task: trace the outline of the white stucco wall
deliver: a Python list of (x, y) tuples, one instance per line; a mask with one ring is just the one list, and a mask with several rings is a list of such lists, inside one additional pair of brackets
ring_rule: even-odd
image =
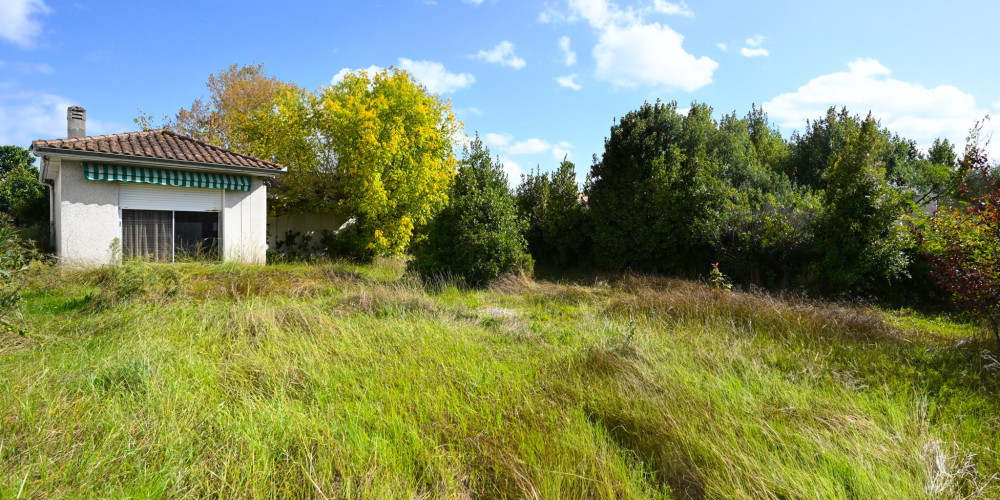
[(225, 191), (223, 203), (222, 220), (222, 252), (225, 260), (231, 260), (264, 264), (266, 260), (267, 241), (266, 186), (261, 179), (255, 178), (250, 192), (236, 191)]
[(335, 231), (347, 220), (342, 216), (332, 213), (311, 213), (307, 214), (291, 214), (274, 217), (268, 217), (267, 221), (268, 243), (270, 249), (276, 250), (278, 241), (284, 240), (286, 232), (290, 230), (299, 232), (304, 235), (313, 235), (313, 242), (317, 242), (324, 230)]
[(120, 222), (118, 206), (118, 183), (110, 182), (89, 181), (84, 178), (82, 165), (79, 161), (62, 160), (56, 179), (57, 207), (56, 249), (62, 263), (73, 265), (100, 265), (108, 263), (111, 257), (110, 249), (114, 239), (120, 237)]
[[(119, 205), (119, 182), (93, 181), (85, 179), (81, 161), (51, 159), (45, 176), (54, 180), (55, 250), (62, 264), (82, 266), (107, 264), (111, 259), (111, 246), (114, 240), (121, 237), (121, 224)], [(266, 187), (260, 178), (255, 178), (250, 192), (225, 190), (223, 196), (222, 211), (220, 215), (220, 240), (224, 259), (265, 264), (267, 246)]]

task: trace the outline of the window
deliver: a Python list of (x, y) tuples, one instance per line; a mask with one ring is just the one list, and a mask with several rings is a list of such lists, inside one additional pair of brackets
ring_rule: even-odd
[(218, 258), (219, 212), (192, 212), (157, 210), (135, 210), (123, 209), (122, 214), (122, 246), (123, 256), (127, 258), (137, 258), (171, 262), (180, 257)]

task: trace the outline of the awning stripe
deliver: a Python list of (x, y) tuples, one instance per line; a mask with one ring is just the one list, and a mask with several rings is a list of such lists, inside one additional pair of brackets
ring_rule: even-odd
[(252, 186), (252, 180), (251, 176), (195, 172), (163, 169), (84, 163), (85, 178), (89, 180), (132, 182), (171, 186), (218, 189), (244, 191), (250, 191)]

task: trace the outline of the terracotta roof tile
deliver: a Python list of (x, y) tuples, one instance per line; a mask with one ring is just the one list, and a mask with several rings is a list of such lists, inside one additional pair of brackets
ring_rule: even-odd
[(119, 155), (126, 157), (173, 160), (212, 164), (222, 166), (231, 166), (257, 168), (268, 170), (283, 170), (280, 165), (209, 144), (199, 140), (167, 130), (147, 131), (66, 139), (44, 140), (37, 140), (32, 143), (32, 148), (45, 148)]

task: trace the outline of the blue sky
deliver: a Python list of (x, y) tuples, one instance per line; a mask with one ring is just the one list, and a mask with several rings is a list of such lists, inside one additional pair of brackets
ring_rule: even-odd
[[(62, 137), (65, 133), (65, 107), (74, 104), (87, 107), (89, 134), (130, 132), (138, 109), (156, 116), (171, 115), (204, 94), (206, 78), (231, 64), (264, 63), (269, 73), (311, 89), (330, 84), (344, 69), (397, 66), (410, 71), (430, 89), (451, 100), (469, 135), (479, 132), (513, 178), (537, 165), (547, 172), (567, 153), (583, 177), (615, 119), (647, 101), (707, 102), (719, 113), (745, 114), (753, 103), (762, 105), (787, 136), (832, 105), (847, 105), (852, 112), (864, 114), (871, 110), (889, 128), (924, 145), (941, 136), (961, 143), (975, 120), (1000, 111), (1000, 68), (992, 51), (1000, 3), (920, 1), (752, 2), (637, 0), (568, 0), (533, 2), (502, 0), (409, 0), (374, 2), (297, 2), (204, 0), (197, 2), (57, 2), (53, 0), (0, 0), (0, 143), (28, 146), (33, 139)], [(987, 130), (1000, 130), (1000, 121), (994, 119)], [(991, 156), (998, 157), (1000, 150), (994, 143)]]

